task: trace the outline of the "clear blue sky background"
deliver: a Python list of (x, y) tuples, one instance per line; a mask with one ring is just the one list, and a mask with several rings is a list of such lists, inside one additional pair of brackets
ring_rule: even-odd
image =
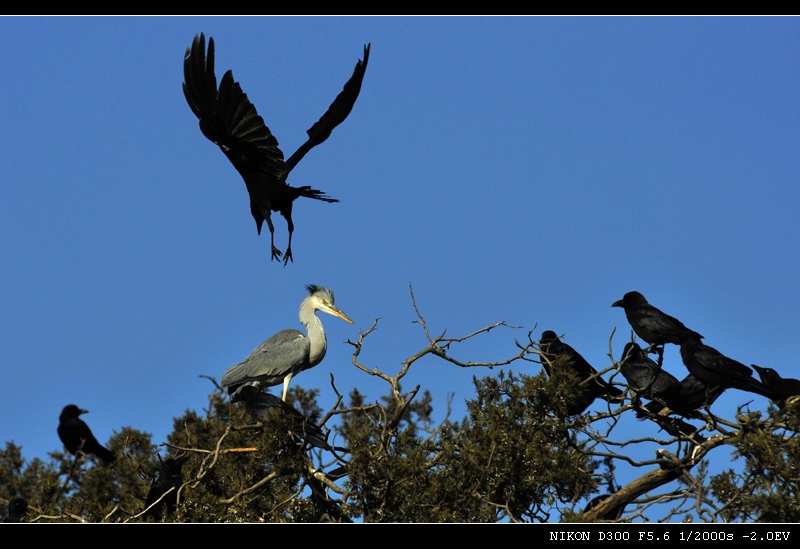
[[(631, 333), (623, 312), (610, 304), (634, 289), (706, 337), (705, 342), (743, 363), (774, 367), (785, 376), (800, 377), (796, 356), (800, 300), (797, 217), (800, 138), (800, 19), (783, 18), (1, 18), (3, 92), (0, 107), (0, 258), (0, 362), (5, 380), (0, 387), (0, 442), (14, 441), (29, 459), (63, 447), (55, 434), (59, 412), (69, 402), (91, 410), (85, 418), (102, 442), (123, 425), (149, 432), (159, 444), (185, 409), (202, 409), (213, 386), (199, 375), (218, 377), (274, 331), (299, 325), (296, 312), (308, 282), (329, 286), (355, 326), (323, 314), (330, 344), (325, 362), (295, 379), (299, 386), (320, 389), (320, 406), (333, 405), (330, 373), (343, 394), (357, 387), (374, 400), (389, 388), (353, 367), (349, 340), (381, 318), (360, 359), (389, 373), (428, 343), (414, 318), (409, 283), (432, 332), (460, 336), (501, 320), (525, 328), (495, 331), (452, 351), (461, 360), (499, 361), (515, 353), (514, 339), (552, 328), (600, 369), (608, 364), (608, 339), (615, 327), (615, 357)], [(349, 78), (366, 41), (373, 49), (360, 97), (351, 114), (326, 143), (311, 151), (291, 174), (290, 183), (323, 189), (341, 203), (295, 202), (294, 264), (270, 262), (268, 234), (257, 236), (244, 183), (226, 157), (202, 135), (181, 91), (183, 52), (201, 30), (216, 40), (218, 78), (230, 68), (289, 156)], [(430, 389), (441, 413), (453, 393), (455, 418), (462, 417), (473, 377), (497, 373), (483, 369), (461, 369), (431, 357), (416, 364), (404, 385)], [(762, 397), (731, 390), (713, 408), (723, 416), (740, 404), (767, 407)], [(670, 348), (664, 366), (680, 378), (686, 373), (676, 348)], [(286, 247), (286, 223), (276, 214), (276, 245)], [(632, 421), (629, 432), (644, 434), (654, 426)], [(536, 373), (538, 366), (520, 363), (514, 370)]]

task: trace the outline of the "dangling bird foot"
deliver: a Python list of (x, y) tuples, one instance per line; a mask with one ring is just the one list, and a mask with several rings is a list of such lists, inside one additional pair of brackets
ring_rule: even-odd
[(292, 252), (290, 247), (288, 247), (285, 253), (283, 262), (285, 267), (290, 261), (293, 262)]
[(272, 260), (276, 259), (280, 260), (281, 256), (283, 255), (281, 251), (273, 245), (271, 253), (272, 253)]

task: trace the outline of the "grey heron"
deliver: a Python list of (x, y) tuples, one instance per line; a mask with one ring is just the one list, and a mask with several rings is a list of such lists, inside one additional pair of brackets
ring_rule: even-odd
[(263, 342), (257, 347), (241, 362), (230, 367), (221, 378), (221, 385), (228, 389), (229, 394), (234, 394), (243, 384), (257, 384), (261, 386), (275, 386), (283, 382), (282, 399), (285, 403), (289, 384), (293, 376), (320, 363), (326, 354), (327, 346), (325, 333), (322, 323), (315, 313), (321, 311), (338, 317), (352, 324), (352, 320), (334, 305), (334, 295), (332, 290), (311, 284), (306, 286), (309, 295), (304, 298), (299, 309), (299, 320), (307, 329), (307, 336), (297, 329), (283, 329)]
[(350, 79), (322, 117), (307, 132), (308, 140), (286, 161), (276, 139), (234, 78), (230, 70), (225, 73), (218, 87), (214, 69), (214, 40), (209, 36), (207, 55), (204, 34), (195, 35), (192, 45), (185, 51), (183, 91), (188, 104), (198, 119), (202, 133), (221, 149), (244, 179), (250, 198), (250, 208), (260, 236), (263, 222), (267, 222), (271, 235), (272, 260), (283, 255), (274, 244), (274, 228), (270, 215), (271, 211), (279, 212), (287, 220), (289, 239), (284, 256), (284, 266), (292, 260), (291, 243), (294, 226), (291, 217), (293, 201), (301, 196), (331, 203), (339, 201), (310, 186), (292, 187), (286, 181), (288, 174), (310, 149), (326, 140), (334, 128), (344, 121), (351, 111), (359, 94), (369, 58), (370, 44), (365, 45), (363, 61), (359, 60)]

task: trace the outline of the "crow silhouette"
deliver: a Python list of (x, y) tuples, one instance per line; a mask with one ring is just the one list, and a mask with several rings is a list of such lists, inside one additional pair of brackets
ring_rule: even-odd
[(752, 370), (743, 364), (724, 355), (714, 348), (704, 344), (696, 337), (687, 337), (681, 345), (680, 350), (683, 362), (689, 372), (701, 382), (709, 387), (718, 387), (722, 389), (733, 388), (758, 394), (772, 400), (776, 398), (775, 392), (766, 385), (752, 377)]
[(231, 398), (231, 402), (244, 401), (246, 410), (255, 421), (263, 422), (273, 413), (279, 414), (289, 418), (293, 433), (296, 437), (313, 447), (328, 450), (333, 448), (327, 443), (327, 437), (323, 430), (290, 405), (277, 396), (265, 392), (252, 385), (243, 385)]
[(76, 455), (80, 451), (86, 454), (93, 454), (99, 458), (107, 464), (113, 462), (115, 458), (114, 454), (109, 450), (101, 445), (97, 440), (86, 423), (80, 419), (80, 415), (89, 411), (82, 409), (73, 404), (64, 407), (59, 418), (59, 425), (57, 429), (58, 435), (65, 447), (72, 455)]
[(611, 307), (623, 307), (628, 321), (636, 335), (651, 345), (662, 346), (667, 343), (679, 345), (688, 336), (703, 338), (700, 334), (689, 329), (680, 321), (649, 304), (642, 294), (636, 291), (625, 293), (624, 298), (613, 303)]
[(609, 402), (622, 402), (623, 392), (601, 378), (596, 370), (576, 351), (570, 346), (560, 341), (555, 332), (548, 330), (543, 332), (539, 344), (539, 348), (543, 358), (542, 364), (549, 377), (554, 377), (550, 366), (555, 366), (559, 357), (566, 361), (567, 365), (581, 382), (580, 387), (578, 387), (576, 396), (567, 406), (567, 415), (582, 414), (592, 403), (597, 398), (602, 398)]
[(792, 396), (800, 395), (800, 380), (792, 378), (784, 378), (775, 370), (771, 368), (761, 367), (752, 363), (751, 365), (758, 373), (762, 383), (768, 387), (773, 393), (775, 398), (773, 399), (780, 407), (784, 406), (787, 399)]
[(620, 371), (627, 381), (630, 388), (645, 397), (662, 402), (665, 406), (674, 407), (668, 403), (678, 400), (679, 394), (680, 381), (671, 374), (663, 369), (655, 362), (649, 358), (644, 350), (636, 342), (629, 342), (624, 347), (622, 360), (620, 364)]
[(184, 61), (184, 78), (183, 89), (186, 100), (199, 121), (201, 132), (222, 150), (243, 178), (250, 197), (250, 209), (260, 235), (263, 222), (267, 222), (271, 235), (272, 259), (280, 259), (282, 252), (274, 245), (274, 228), (271, 218), (271, 211), (280, 212), (287, 222), (289, 237), (284, 257), (284, 265), (293, 260), (291, 246), (293, 230), (292, 209), (294, 200), (303, 197), (330, 202), (339, 202), (311, 186), (292, 187), (286, 181), (288, 174), (310, 149), (324, 142), (330, 135), (333, 129), (347, 118), (359, 94), (369, 58), (370, 44), (364, 46), (364, 59), (357, 62), (353, 74), (326, 112), (307, 132), (308, 140), (286, 161), (276, 139), (229, 70), (223, 76), (218, 88), (214, 68), (215, 51), (213, 38), (209, 37), (207, 54), (205, 44), (205, 36), (201, 33), (186, 50)]
[(189, 456), (185, 455), (177, 457), (169, 457), (162, 461), (159, 456), (159, 465), (157, 473), (153, 480), (145, 502), (146, 516), (151, 516), (157, 519), (161, 518), (165, 510), (170, 514), (175, 512), (177, 501), (177, 491), (183, 483), (182, 468)]

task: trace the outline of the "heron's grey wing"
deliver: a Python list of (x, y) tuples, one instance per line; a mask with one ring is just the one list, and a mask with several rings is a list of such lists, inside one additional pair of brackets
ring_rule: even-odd
[(251, 381), (256, 381), (265, 386), (273, 386), (282, 383), (287, 373), (299, 371), (308, 360), (310, 344), (307, 337), (300, 330), (290, 329), (285, 329), (270, 337), (253, 350), (247, 358), (227, 370), (221, 380), (221, 387), (227, 387)]
[(370, 44), (366, 44), (364, 48), (363, 61), (359, 60), (356, 65), (352, 76), (325, 113), (307, 132), (309, 138), (286, 162), (287, 170), (291, 171), (310, 149), (324, 142), (330, 135), (333, 129), (344, 121), (351, 111), (359, 95), (369, 58)]

